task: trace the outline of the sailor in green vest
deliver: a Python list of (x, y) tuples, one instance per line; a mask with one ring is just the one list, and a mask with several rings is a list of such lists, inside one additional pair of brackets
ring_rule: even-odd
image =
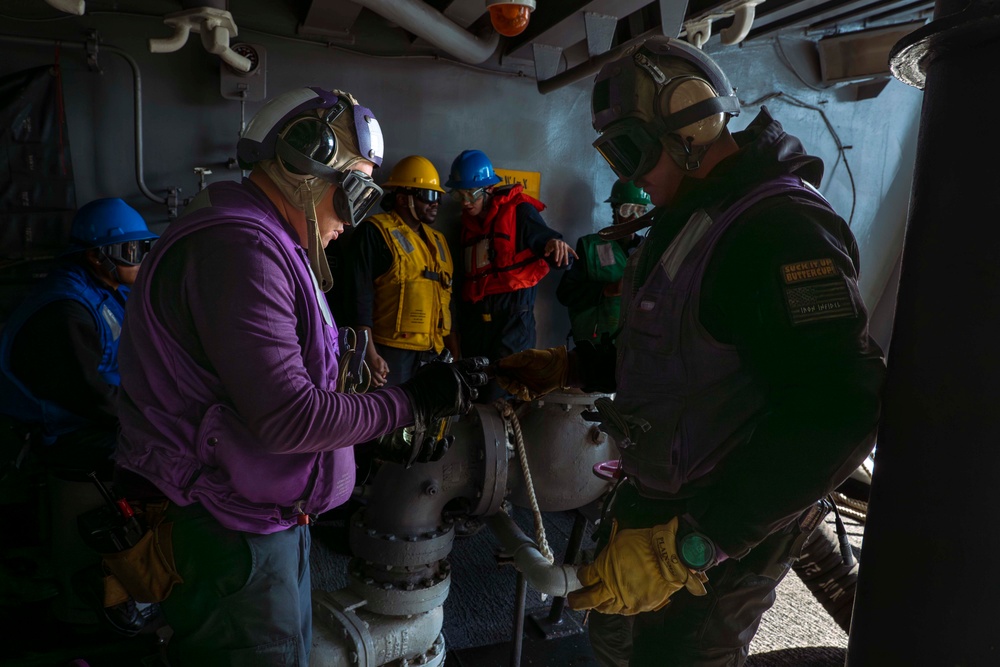
[[(577, 343), (586, 340), (596, 343), (617, 329), (620, 310), (622, 276), (628, 256), (638, 247), (642, 237), (632, 233), (616, 240), (604, 240), (596, 232), (579, 238), (576, 249), (579, 259), (563, 274), (557, 289), (557, 298), (569, 311), (573, 338)], [(613, 185), (610, 197), (605, 201), (611, 204), (614, 225), (630, 222), (644, 215), (651, 205), (650, 199), (643, 189), (630, 182), (617, 180)]]
[(452, 328), (451, 289), (454, 269), (449, 247), (443, 234), (431, 227), (436, 220), (442, 189), (436, 169), (428, 159), (412, 154), (397, 163), (383, 187), (387, 193), (381, 203), (385, 212), (367, 218), (352, 235), (352, 275), (355, 298), (354, 327), (371, 332), (365, 358), (371, 371), (373, 386), (396, 386), (408, 380), (422, 364), (435, 358), (447, 348), (457, 359), (458, 347)]

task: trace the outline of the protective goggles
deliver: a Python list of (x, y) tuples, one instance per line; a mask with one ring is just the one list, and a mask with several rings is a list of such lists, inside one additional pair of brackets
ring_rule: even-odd
[(627, 121), (609, 127), (592, 144), (622, 180), (633, 181), (649, 172), (656, 164), (663, 150), (662, 143), (641, 124)]
[(486, 188), (482, 187), (471, 190), (456, 189), (451, 191), (450, 194), (453, 200), (460, 203), (473, 203), (485, 195)]
[(407, 192), (423, 203), (426, 204), (431, 204), (438, 203), (440, 199), (440, 192), (435, 190), (423, 189), (409, 189)]
[(101, 247), (102, 252), (115, 263), (120, 265), (133, 266), (139, 265), (151, 249), (155, 239), (145, 239), (141, 240), (135, 240), (112, 244)]
[(352, 120), (358, 143), (358, 157), (371, 161), (378, 166), (381, 162), (383, 147), (383, 139), (380, 126), (370, 110), (359, 105), (354, 105), (344, 98), (338, 98), (337, 102), (322, 115), (306, 114), (294, 120), (284, 129), (279, 138), (279, 144), (283, 141), (310, 160), (320, 164), (329, 166), (338, 163), (339, 144), (334, 129), (334, 124), (349, 108), (353, 114)]
[(345, 172), (330, 169), (338, 174), (337, 180), (331, 181), (339, 187), (334, 194), (333, 204), (338, 217), (347, 224), (356, 225), (364, 220), (375, 205), (379, 202), (383, 195), (383, 191), (372, 179), (368, 174), (358, 170), (349, 170)]
[(648, 210), (648, 206), (644, 204), (628, 203), (623, 203), (616, 206), (615, 209), (620, 219), (625, 220), (629, 220), (634, 219), (646, 214)]

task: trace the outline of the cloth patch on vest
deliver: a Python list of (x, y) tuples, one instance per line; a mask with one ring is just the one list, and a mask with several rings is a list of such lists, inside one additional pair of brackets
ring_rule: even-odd
[(857, 310), (845, 277), (838, 270), (832, 259), (825, 258), (790, 264), (781, 266), (785, 299), (792, 324), (797, 325), (829, 320), (856, 317)]
[(415, 249), (408, 239), (404, 236), (402, 232), (398, 230), (391, 230), (392, 235), (400, 246), (407, 254), (412, 253)]
[(106, 304), (101, 304), (101, 315), (110, 329), (113, 340), (117, 340), (120, 336), (121, 332), (121, 324), (116, 316)]
[(616, 264), (617, 260), (615, 255), (614, 248), (611, 244), (603, 243), (596, 246), (599, 264), (603, 267), (612, 266)]

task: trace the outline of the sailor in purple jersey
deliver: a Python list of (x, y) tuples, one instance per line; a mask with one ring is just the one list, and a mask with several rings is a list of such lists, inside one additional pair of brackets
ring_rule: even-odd
[(382, 133), (372, 112), (346, 92), (303, 87), (267, 102), (249, 123), (238, 145), (238, 157), (251, 174), (244, 181), (212, 183), (167, 230), (139, 273), (120, 350), (122, 429), (118, 446), (116, 486), (130, 498), (169, 501), (165, 522), (172, 527), (164, 570), (176, 570), (161, 609), (174, 632), (167, 651), (181, 665), (273, 665), (306, 667), (311, 643), (309, 519), (346, 501), (355, 485), (354, 446), (416, 422), (417, 426), (470, 409), (474, 391), (452, 364), (433, 364), (405, 385), (365, 394), (338, 393), (338, 331), (323, 293), (333, 285), (323, 248), (347, 226), (362, 220), (382, 194), (370, 175), (383, 159)]

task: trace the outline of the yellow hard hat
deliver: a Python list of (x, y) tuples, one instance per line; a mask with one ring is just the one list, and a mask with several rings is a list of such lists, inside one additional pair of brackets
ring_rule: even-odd
[(397, 187), (434, 190), (443, 193), (441, 186), (438, 172), (429, 160), (419, 155), (411, 155), (400, 160), (393, 168), (387, 180), (383, 185), (384, 188)]

